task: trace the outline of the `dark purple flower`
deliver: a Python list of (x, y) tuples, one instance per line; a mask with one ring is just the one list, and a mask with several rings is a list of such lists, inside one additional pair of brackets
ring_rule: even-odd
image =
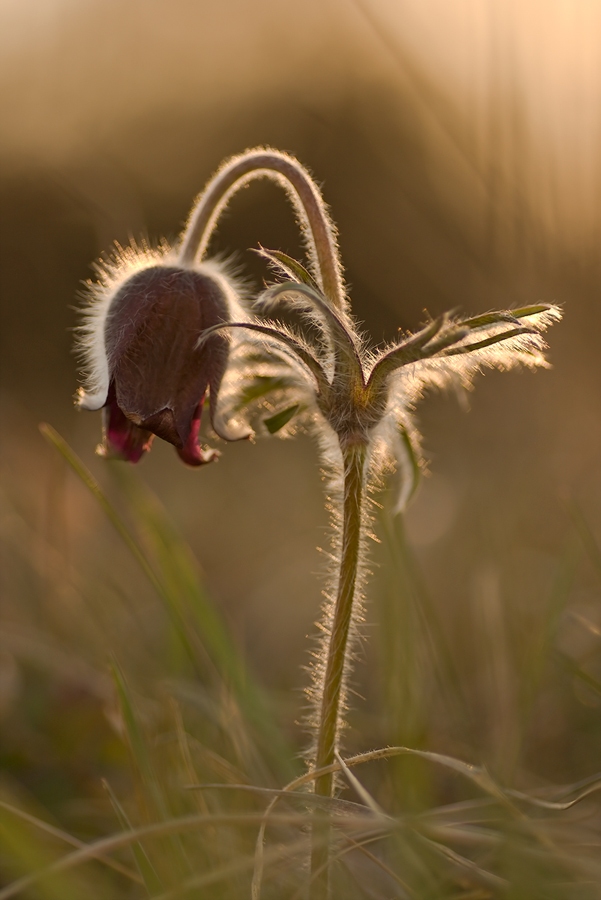
[(216, 458), (218, 451), (201, 448), (199, 441), (201, 415), (207, 392), (211, 397), (210, 411), (213, 428), (215, 404), (228, 359), (228, 341), (223, 333), (212, 334), (198, 349), (198, 340), (208, 328), (230, 320), (228, 297), (229, 286), (218, 272), (164, 265), (153, 265), (139, 270), (100, 296), (100, 301), (91, 306), (82, 342), (84, 355), (90, 375), (91, 390), (80, 392), (80, 407), (91, 409), (103, 408), (103, 441), (98, 450), (103, 456), (137, 462), (149, 448), (155, 435), (174, 445), (181, 459), (191, 466), (202, 465)]

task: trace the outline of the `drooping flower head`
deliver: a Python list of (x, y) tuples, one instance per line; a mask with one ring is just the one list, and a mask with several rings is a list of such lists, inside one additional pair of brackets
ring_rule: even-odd
[(116, 259), (98, 268), (102, 279), (91, 287), (91, 296), (80, 338), (80, 347), (87, 375), (86, 388), (79, 391), (79, 407), (86, 409), (103, 409), (103, 440), (98, 449), (102, 456), (137, 462), (150, 447), (155, 435), (174, 445), (181, 459), (191, 466), (201, 465), (217, 458), (217, 451), (200, 447), (199, 434), (202, 410), (208, 392), (211, 398), (210, 414), (214, 430), (221, 431), (214, 412), (229, 353), (229, 342), (224, 334), (213, 334), (199, 349), (198, 340), (208, 328), (229, 322), (233, 314), (242, 314), (233, 283), (218, 264), (210, 263), (188, 267), (178, 264), (166, 247), (154, 252), (133, 246), (125, 250), (118, 248)]
[[(558, 308), (544, 304), (516, 310), (505, 310), (465, 319), (445, 314), (396, 344), (377, 350), (368, 349), (354, 322), (343, 280), (334, 227), (317, 186), (305, 169), (289, 155), (269, 148), (257, 148), (225, 162), (196, 201), (177, 249), (120, 249), (115, 262), (102, 266), (100, 282), (94, 286), (80, 343), (88, 379), (79, 404), (88, 409), (104, 408), (105, 432), (101, 453), (137, 461), (156, 435), (174, 444), (184, 461), (198, 465), (215, 457), (215, 451), (202, 451), (197, 441), (205, 394), (210, 391), (213, 429), (228, 440), (250, 435), (250, 430), (227, 430), (223, 420), (239, 417), (249, 402), (259, 402), (272, 413), (264, 421), (271, 434), (303, 420), (316, 426), (324, 452), (358, 442), (366, 447), (372, 474), (390, 461), (403, 471), (401, 507), (410, 492), (420, 465), (419, 443), (411, 412), (425, 388), (455, 381), (467, 386), (480, 367), (545, 366), (543, 330), (561, 315)], [(268, 176), (285, 188), (296, 210), (306, 244), (308, 268), (278, 251), (262, 251), (283, 280), (260, 297), (251, 316), (237, 300), (236, 287), (221, 267), (204, 259), (210, 237), (229, 199), (251, 179)], [(280, 304), (292, 305), (310, 328), (304, 332), (264, 318)], [(215, 405), (226, 367), (230, 375), (218, 418)], [(232, 343), (243, 352), (231, 356)]]

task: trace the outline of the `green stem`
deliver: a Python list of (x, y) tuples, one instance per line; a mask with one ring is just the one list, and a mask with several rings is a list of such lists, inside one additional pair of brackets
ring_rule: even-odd
[[(341, 728), (341, 709), (344, 699), (346, 675), (348, 670), (349, 635), (352, 622), (361, 547), (362, 509), (366, 445), (354, 443), (342, 448), (344, 471), (343, 524), (340, 570), (336, 601), (328, 647), (322, 694), (315, 763), (317, 770), (334, 764)], [(311, 900), (324, 900), (328, 897), (329, 822), (323, 810), (316, 810), (313, 822), (311, 868), (312, 873)], [(334, 778), (333, 772), (326, 772), (315, 780), (315, 793), (328, 798), (333, 794)]]
[(345, 309), (345, 297), (342, 280), (341, 265), (337, 247), (334, 228), (319, 190), (309, 174), (296, 159), (279, 151), (258, 148), (231, 159), (216, 173), (197, 200), (183, 235), (178, 260), (185, 266), (203, 258), (209, 241), (218, 219), (233, 195), (250, 181), (262, 177), (270, 178), (284, 187), (296, 209), (305, 238), (314, 276), (328, 299), (340, 310)]

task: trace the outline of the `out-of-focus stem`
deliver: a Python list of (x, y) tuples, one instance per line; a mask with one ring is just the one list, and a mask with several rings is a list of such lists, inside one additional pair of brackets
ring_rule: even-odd
[(340, 262), (335, 235), (335, 231), (318, 188), (306, 170), (292, 157), (278, 151), (267, 149), (255, 149), (229, 160), (212, 178), (196, 202), (182, 237), (178, 260), (185, 265), (190, 265), (204, 256), (212, 233), (219, 217), (233, 195), (248, 182), (257, 178), (268, 177), (282, 185), (291, 198), (299, 216), (316, 278), (325, 295), (337, 309), (344, 309), (345, 301)]
[[(349, 635), (357, 586), (358, 569), (361, 547), (362, 510), (366, 448), (361, 442), (342, 447), (344, 468), (343, 531), (338, 588), (328, 648), (319, 722), (315, 763), (316, 770), (329, 766), (335, 761), (335, 752), (338, 746), (341, 723), (341, 708), (348, 665)], [(311, 869), (312, 875), (311, 900), (326, 900), (328, 895), (329, 823), (326, 812), (318, 809), (315, 813), (313, 823)], [(330, 771), (315, 780), (315, 794), (329, 798), (333, 793), (334, 776)]]

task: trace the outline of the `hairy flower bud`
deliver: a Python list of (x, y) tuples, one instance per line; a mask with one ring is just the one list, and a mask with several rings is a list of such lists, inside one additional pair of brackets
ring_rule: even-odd
[(139, 269), (100, 298), (101, 310), (91, 307), (84, 335), (84, 357), (88, 357), (88, 369), (96, 368), (95, 390), (80, 393), (79, 403), (82, 408), (95, 409), (103, 407), (104, 431), (99, 451), (102, 456), (137, 462), (149, 447), (155, 435), (174, 445), (181, 459), (189, 465), (197, 466), (215, 459), (218, 451), (201, 449), (199, 442), (201, 413), (207, 392), (211, 394), (211, 418), (228, 358), (228, 340), (222, 332), (213, 334), (198, 348), (198, 340), (206, 330), (229, 320), (228, 285), (208, 267), (192, 269), (162, 264)]

